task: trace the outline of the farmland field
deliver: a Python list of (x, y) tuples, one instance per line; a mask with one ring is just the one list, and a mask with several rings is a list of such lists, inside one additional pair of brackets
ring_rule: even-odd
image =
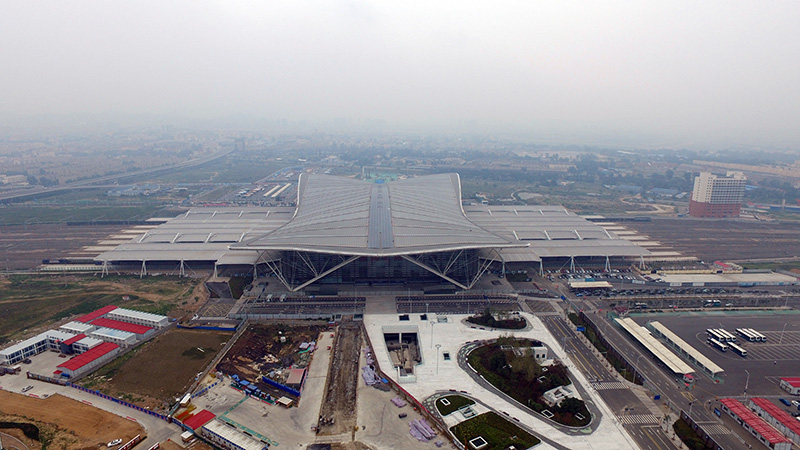
[[(7, 277), (0, 277), (0, 315), (4, 316), (0, 323), (0, 343), (29, 334), (37, 327), (50, 326), (56, 323), (110, 304), (179, 318), (204, 301), (207, 296), (200, 280), (185, 278), (148, 277), (144, 278), (112, 276), (101, 279), (93, 276), (67, 275), (12, 275)], [(130, 298), (123, 301), (125, 295)]]

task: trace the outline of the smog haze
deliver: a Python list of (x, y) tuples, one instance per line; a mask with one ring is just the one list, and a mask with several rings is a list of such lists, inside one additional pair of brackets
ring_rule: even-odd
[(174, 2), (43, 1), (39, 2), (5, 2), (0, 17), (0, 116), (9, 120), (71, 116), (135, 115), (208, 121), (224, 118), (301, 121), (315, 127), (357, 127), (368, 124), (394, 129), (452, 132), (506, 133), (540, 139), (645, 146), (719, 147), (745, 145), (800, 149), (800, 90), (796, 87), (800, 76), (800, 10), (795, 2), (542, 2), (408, 1)]

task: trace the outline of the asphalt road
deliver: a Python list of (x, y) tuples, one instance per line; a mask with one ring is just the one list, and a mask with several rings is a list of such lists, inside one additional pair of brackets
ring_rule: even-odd
[[(700, 425), (715, 428), (723, 422), (713, 412), (713, 406), (716, 402), (708, 392), (702, 389), (702, 384), (712, 382), (706, 379), (699, 380), (694, 388), (688, 390), (682, 381), (669, 374), (647, 354), (605, 319), (602, 313), (588, 312), (587, 316), (601, 331), (605, 335), (607, 340), (613, 343), (616, 349), (633, 361), (635, 369), (646, 379), (645, 386), (649, 389), (661, 395), (663, 400), (675, 411), (683, 410), (689, 412), (691, 417)], [(743, 440), (730, 433), (721, 433), (712, 435), (723, 448), (740, 448)], [(742, 433), (742, 437), (755, 448), (761, 445), (757, 440), (747, 433)], [(677, 419), (677, 412), (672, 413), (670, 420)], [(738, 434), (740, 428), (733, 428)], [(578, 306), (587, 306), (577, 302)]]
[(642, 449), (677, 449), (660, 425), (663, 418), (652, 413), (650, 408), (629, 388), (630, 384), (621, 381), (604, 360), (599, 359), (594, 350), (590, 348), (573, 332), (574, 326), (565, 322), (562, 316), (548, 316), (541, 318), (555, 338), (561, 342), (574, 364), (592, 381), (593, 387), (614, 413), (623, 426)]

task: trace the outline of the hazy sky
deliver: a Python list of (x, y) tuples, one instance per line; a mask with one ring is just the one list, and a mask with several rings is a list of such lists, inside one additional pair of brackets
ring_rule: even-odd
[(389, 124), (436, 127), (468, 124), (482, 130), (508, 130), (541, 135), (574, 133), (602, 137), (639, 136), (650, 144), (685, 145), (739, 141), (800, 147), (800, 5), (797, 0), (760, 2), (752, 1), (485, 1), (251, 1), (0, 1), (0, 113), (17, 115), (122, 112), (209, 118), (238, 114), (294, 120), (383, 119)]

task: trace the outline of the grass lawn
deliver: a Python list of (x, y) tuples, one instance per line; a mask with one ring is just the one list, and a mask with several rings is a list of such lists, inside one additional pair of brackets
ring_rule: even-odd
[[(442, 416), (445, 416), (465, 406), (476, 404), (473, 400), (459, 395), (451, 395), (440, 398), (436, 402), (436, 407)], [(449, 405), (446, 405), (443, 400), (449, 401)]]
[(558, 406), (547, 407), (542, 397), (545, 392), (557, 387), (571, 384), (566, 367), (561, 364), (555, 364), (543, 369), (530, 355), (516, 356), (514, 352), (501, 348), (519, 346), (520, 342), (525, 342), (527, 346), (533, 343), (526, 340), (517, 340), (501, 337), (497, 342), (484, 345), (473, 349), (467, 357), (469, 364), (488, 382), (523, 405), (539, 413), (546, 408), (555, 415), (551, 418), (555, 422), (574, 427), (584, 426), (590, 423), (591, 415), (582, 400), (575, 399), (565, 400)]
[(537, 438), (513, 423), (493, 412), (488, 412), (457, 424), (450, 429), (459, 441), (468, 448), (468, 441), (478, 436), (483, 437), (489, 445), (483, 450), (501, 450), (510, 445), (514, 445), (517, 449), (526, 449), (542, 442)]

